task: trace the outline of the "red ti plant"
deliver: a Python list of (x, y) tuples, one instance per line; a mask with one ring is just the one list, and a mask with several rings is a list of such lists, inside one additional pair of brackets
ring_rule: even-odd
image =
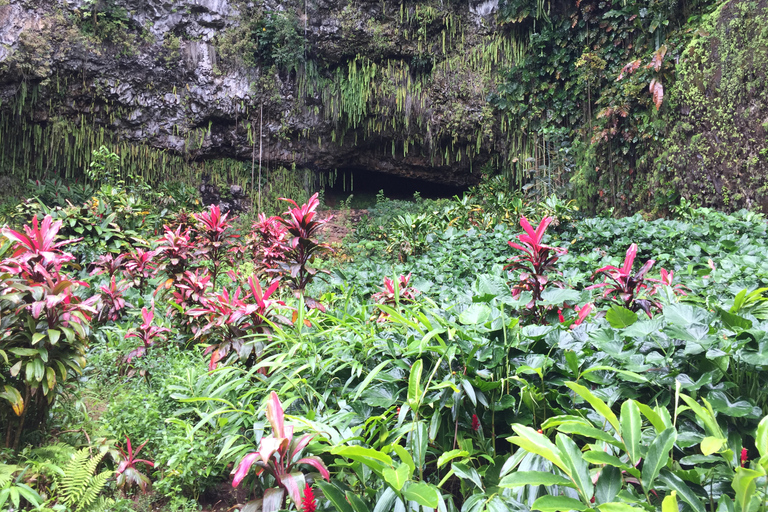
[(133, 358), (142, 356), (148, 348), (155, 344), (157, 340), (167, 340), (166, 336), (162, 335), (163, 332), (170, 332), (170, 329), (153, 325), (154, 313), (143, 306), (142, 313), (143, 324), (137, 329), (132, 329), (125, 337), (126, 339), (133, 337), (137, 338), (141, 341), (142, 345), (133, 350), (126, 356), (125, 361), (129, 364)]
[(190, 310), (187, 314), (193, 317), (203, 317), (209, 322), (197, 331), (196, 337), (208, 338), (214, 336), (220, 337), (221, 341), (207, 347), (205, 353), (211, 355), (209, 366), (211, 370), (215, 369), (219, 361), (225, 358), (233, 350), (243, 360), (248, 360), (253, 353), (254, 343), (246, 343), (248, 334), (260, 334), (271, 335), (271, 323), (276, 320), (287, 324), (287, 320), (274, 314), (273, 310), (276, 305), (286, 305), (281, 301), (268, 298), (278, 289), (279, 281), (275, 279), (266, 290), (262, 289), (258, 280), (251, 277), (248, 280), (248, 287), (241, 298), (242, 289), (238, 286), (232, 294), (225, 288), (222, 292), (211, 297), (200, 307)]
[(24, 226), (24, 234), (5, 227), (1, 230), (2, 234), (14, 244), (14, 251), (11, 257), (13, 261), (6, 261), (6, 265), (13, 265), (24, 280), (35, 282), (45, 282), (45, 275), (59, 272), (64, 264), (75, 259), (72, 254), (62, 252), (62, 247), (82, 239), (81, 238), (61, 241), (55, 241), (62, 224), (61, 220), (54, 222), (49, 214), (39, 224), (37, 217), (32, 217), (32, 226)]
[(194, 309), (208, 306), (210, 301), (209, 296), (209, 290), (212, 286), (210, 273), (198, 270), (194, 272), (187, 270), (176, 284), (172, 295), (171, 306), (168, 313), (178, 312), (182, 317), (182, 323), (196, 333), (200, 327), (199, 322), (195, 321), (200, 317), (189, 316), (188, 312)]
[(285, 425), (283, 408), (276, 393), (272, 391), (267, 403), (267, 417), (272, 427), (272, 434), (261, 439), (258, 451), (247, 454), (240, 462), (234, 471), (233, 487), (237, 487), (247, 475), (251, 467), (255, 465), (257, 477), (267, 473), (275, 480), (275, 487), (267, 488), (262, 499), (250, 502), (254, 505), (261, 501), (262, 512), (275, 512), (285, 508), (286, 492), (298, 509), (302, 505), (302, 493), (307, 485), (304, 473), (300, 469), (301, 464), (310, 466), (317, 470), (324, 479), (330, 480), (329, 472), (320, 458), (315, 456), (302, 457), (302, 453), (314, 436), (310, 434), (305, 434), (298, 438), (293, 437), (293, 426)]
[(286, 238), (288, 234), (286, 227), (281, 222), (281, 218), (276, 216), (268, 217), (264, 214), (260, 213), (257, 221), (252, 226), (252, 232), (253, 234), (251, 243), (253, 250), (256, 263), (263, 269), (268, 270), (277, 268), (280, 262), (284, 260), (288, 247)]
[(193, 248), (194, 248), (187, 230), (183, 231), (180, 226), (174, 231), (167, 228), (164, 235), (159, 241), (159, 246), (155, 251), (160, 263), (156, 270), (165, 272), (167, 279), (159, 285), (156, 292), (163, 288), (167, 290), (180, 279), (183, 274), (191, 265), (194, 259)]
[(152, 277), (155, 269), (152, 261), (156, 251), (146, 251), (141, 248), (134, 249), (136, 250), (125, 255), (125, 268), (127, 276), (133, 281), (134, 285), (138, 287), (140, 291), (143, 291), (146, 281)]
[(543, 315), (536, 307), (537, 303), (543, 299), (542, 294), (546, 287), (554, 285), (562, 288), (562, 283), (549, 280), (547, 273), (556, 271), (554, 265), (561, 256), (567, 253), (567, 249), (543, 245), (542, 240), (550, 223), (555, 219), (551, 217), (544, 217), (535, 230), (525, 217), (521, 217), (520, 224), (525, 232), (517, 236), (520, 244), (509, 240), (508, 244), (513, 248), (523, 252), (523, 254), (511, 258), (511, 262), (504, 269), (520, 270), (519, 282), (512, 287), (512, 294), (516, 299), (523, 291), (532, 293), (532, 301), (525, 307), (539, 316)]
[(213, 267), (211, 271), (214, 290), (216, 287), (216, 282), (222, 266), (226, 261), (225, 257), (229, 249), (232, 244), (232, 240), (238, 236), (231, 232), (231, 223), (227, 221), (228, 213), (222, 215), (220, 209), (217, 205), (212, 205), (209, 212), (203, 212), (193, 217), (198, 221), (197, 230), (200, 237), (197, 245), (201, 247), (199, 254), (206, 256)]
[[(301, 294), (316, 275), (317, 270), (309, 266), (310, 261), (319, 253), (332, 250), (329, 245), (314, 241), (321, 228), (329, 219), (315, 220), (317, 214), (316, 210), (319, 205), (318, 195), (316, 192), (304, 205), (300, 206), (293, 200), (281, 198), (295, 206), (285, 213), (286, 218), (280, 219), (287, 231), (287, 241), (288, 249), (285, 260), (279, 264), (280, 273), (288, 279), (292, 288)], [(307, 300), (307, 304), (311, 307), (320, 305), (313, 300)]]
[(93, 265), (94, 267), (90, 274), (91, 276), (105, 274), (112, 278), (118, 273), (122, 271), (125, 267), (125, 255), (121, 254), (116, 257), (110, 253), (99, 256)]
[(595, 278), (599, 273), (605, 276), (605, 282), (586, 287), (589, 289), (604, 288), (603, 299), (608, 298), (635, 312), (642, 310), (651, 318), (651, 306), (661, 309), (661, 305), (643, 297), (652, 295), (656, 290), (656, 284), (650, 284), (654, 281), (645, 277), (654, 264), (656, 260), (648, 260), (636, 274), (632, 272), (633, 264), (637, 254), (638, 247), (633, 242), (627, 250), (622, 267), (607, 266), (599, 269), (594, 273), (591, 279)]
[[(397, 286), (394, 280), (386, 276), (384, 278), (384, 285), (381, 290), (371, 296), (377, 303), (383, 304), (391, 306), (395, 306), (399, 303), (411, 303), (415, 301), (415, 298), (419, 291), (409, 286), (411, 275), (410, 273), (406, 276), (401, 274), (398, 279)], [(377, 321), (382, 323), (389, 316), (386, 312), (382, 311)]]
[(127, 454), (120, 448), (118, 448), (122, 457), (120, 462), (116, 471), (117, 476), (116, 481), (117, 487), (124, 491), (136, 485), (141, 489), (142, 493), (146, 493), (151, 486), (151, 480), (136, 468), (136, 463), (142, 463), (150, 467), (154, 467), (154, 462), (144, 459), (138, 459), (137, 457), (142, 448), (147, 444), (147, 441), (141, 444), (134, 452), (132, 446), (130, 438), (126, 435), (127, 449)]
[(124, 281), (117, 283), (113, 274), (108, 285), (100, 287), (99, 298), (101, 305), (96, 318), (97, 322), (116, 321), (122, 317), (126, 311), (126, 307), (131, 306), (124, 300), (123, 293), (131, 286)]

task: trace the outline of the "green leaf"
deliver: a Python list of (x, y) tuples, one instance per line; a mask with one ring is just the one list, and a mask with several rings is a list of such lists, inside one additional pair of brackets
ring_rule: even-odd
[(647, 493), (653, 489), (654, 482), (660, 471), (667, 463), (669, 459), (669, 452), (672, 449), (677, 438), (677, 433), (674, 427), (670, 427), (657, 436), (650, 445), (643, 464), (642, 474), (643, 485)]
[(460, 457), (465, 457), (469, 456), (469, 452), (465, 450), (454, 449), (444, 453), (439, 457), (437, 463), (438, 469), (451, 460)]
[(696, 512), (707, 512), (701, 500), (687, 485), (684, 481), (677, 476), (667, 470), (662, 470), (658, 478), (668, 487), (672, 490), (677, 492), (678, 497), (684, 501)]
[(392, 447), (402, 462), (408, 466), (410, 470), (411, 476), (415, 470), (415, 465), (413, 459), (406, 449), (400, 445), (396, 444)]
[(609, 407), (600, 399), (593, 395), (591, 391), (582, 385), (572, 382), (566, 382), (566, 385), (585, 400), (601, 415), (612, 425), (616, 432), (620, 432), (620, 427), (619, 420)]
[(562, 433), (558, 433), (556, 440), (556, 444), (560, 451), (564, 464), (568, 467), (570, 476), (574, 482), (584, 501), (589, 502), (593, 496), (594, 486), (590, 477), (588, 464), (583, 458), (581, 451), (574, 441)]
[(628, 327), (635, 323), (638, 319), (636, 313), (628, 309), (618, 305), (613, 305), (610, 310), (606, 312), (606, 319), (613, 328), (618, 329), (623, 329)]
[(560, 451), (551, 441), (541, 434), (529, 427), (517, 424), (513, 424), (512, 429), (519, 435), (507, 438), (509, 442), (514, 444), (527, 451), (543, 457), (553, 463), (564, 472), (568, 475), (568, 470), (561, 457)]
[(744, 512), (749, 512), (750, 508), (750, 504), (754, 498), (757, 498), (756, 493), (756, 488), (755, 479), (765, 475), (765, 471), (758, 471), (747, 468), (740, 467), (736, 469), (736, 474), (732, 482), (732, 487), (736, 493), (735, 499), (737, 510)]
[(397, 495), (393, 489), (389, 487), (387, 487), (382, 494), (375, 506), (373, 512), (390, 512), (394, 510), (395, 501), (397, 500)]
[(677, 499), (677, 495), (676, 491), (672, 491), (669, 495), (666, 496), (662, 502), (662, 512), (678, 512), (679, 510)]
[(414, 483), (408, 486), (403, 493), (404, 498), (410, 501), (414, 501), (423, 506), (432, 509), (437, 509), (440, 501), (440, 494), (436, 487), (426, 483), (421, 482), (417, 483)]
[(610, 434), (604, 431), (591, 426), (588, 426), (578, 422), (565, 422), (556, 428), (561, 432), (571, 434), (575, 434), (603, 441), (618, 447), (622, 447), (624, 445)]
[(626, 471), (632, 467), (621, 461), (618, 457), (609, 454), (601, 450), (590, 450), (583, 453), (583, 458), (589, 463), (598, 465), (605, 464)]
[(413, 410), (417, 411), (420, 404), (421, 396), (421, 391), (420, 384), (423, 367), (423, 362), (419, 359), (413, 363), (409, 379), (407, 399), (408, 403)]
[(765, 457), (768, 456), (768, 415), (760, 421), (758, 425), (757, 432), (755, 440), (755, 444), (761, 457)]
[(59, 330), (53, 329), (48, 329), (47, 333), (48, 335), (49, 340), (52, 345), (56, 345), (60, 339), (61, 333)]
[(589, 507), (580, 501), (569, 497), (561, 496), (544, 495), (537, 499), (532, 506), (532, 510), (539, 510), (543, 512), (566, 512), (571, 510), (575, 510), (581, 512), (587, 510)]
[(633, 512), (642, 511), (643, 509), (639, 507), (635, 507), (626, 503), (614, 502), (601, 504), (597, 508), (602, 512)]
[(640, 411), (634, 400), (627, 400), (622, 404), (620, 421), (621, 425), (621, 436), (624, 441), (627, 453), (630, 459), (631, 465), (635, 466), (641, 457), (640, 450), (642, 421)]
[(408, 466), (405, 464), (400, 464), (396, 470), (391, 468), (386, 468), (382, 471), (382, 475), (387, 483), (396, 491), (399, 492), (411, 475)]
[(354, 512), (370, 512), (370, 510), (366, 504), (357, 494), (350, 491), (346, 491), (345, 496), (347, 500), (350, 504), (354, 510)]
[(708, 436), (701, 441), (700, 446), (703, 455), (707, 456), (717, 452), (727, 443), (726, 439), (719, 438)]
[(342, 512), (356, 512), (348, 502), (347, 502), (345, 494), (333, 484), (321, 480), (317, 480), (316, 483), (327, 499), (333, 504), (337, 511)]
[(486, 303), (475, 303), (470, 306), (459, 315), (459, 322), (465, 325), (484, 325), (490, 317), (491, 313), (491, 309)]
[(623, 482), (621, 470), (616, 467), (610, 465), (602, 468), (595, 487), (595, 500), (598, 505), (611, 502), (613, 501), (620, 490)]
[(477, 471), (473, 468), (465, 464), (459, 463), (453, 463), (451, 467), (455, 474), (460, 478), (473, 482), (478, 488), (482, 490), (483, 488), (481, 479)]
[(507, 488), (514, 488), (529, 485), (539, 486), (542, 485), (547, 486), (558, 485), (574, 487), (573, 483), (570, 479), (549, 472), (533, 471), (517, 471), (502, 478), (498, 487)]
[(387, 359), (375, 367), (366, 377), (363, 382), (359, 385), (355, 394), (352, 399), (352, 401), (358, 400), (362, 392), (367, 389), (372, 381), (378, 374), (383, 368), (391, 364), (391, 361)]

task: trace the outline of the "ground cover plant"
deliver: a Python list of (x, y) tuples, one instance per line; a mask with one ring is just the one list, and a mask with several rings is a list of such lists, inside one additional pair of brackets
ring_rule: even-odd
[[(26, 206), (10, 218), (0, 246), (0, 362), (2, 379), (0, 418), (5, 448), (0, 473), (0, 508), (11, 510), (212, 510), (215, 503), (229, 510), (481, 511), (753, 511), (765, 509), (768, 456), (768, 296), (768, 236), (764, 217), (747, 211), (728, 215), (705, 209), (688, 209), (675, 219), (585, 219), (552, 198), (541, 204), (469, 193), (453, 200), (417, 200), (398, 212), (393, 201), (379, 198), (387, 214), (374, 217), (334, 253), (325, 249), (318, 199), (286, 204), (285, 214), (242, 221), (214, 206), (166, 211), (168, 202), (150, 191), (122, 189), (120, 203), (143, 202), (142, 218), (114, 216), (109, 233), (134, 232), (111, 245), (69, 229), (81, 223), (61, 207)], [(419, 218), (420, 248), (406, 255), (386, 248), (404, 235), (390, 232), (409, 216)], [(116, 195), (95, 192), (104, 211), (115, 212)], [(84, 220), (99, 212), (85, 207)]]

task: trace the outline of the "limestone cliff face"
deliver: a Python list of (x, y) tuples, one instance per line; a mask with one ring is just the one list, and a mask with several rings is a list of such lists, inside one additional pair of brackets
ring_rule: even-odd
[(502, 136), (486, 99), (495, 87), (499, 69), (514, 59), (514, 41), (498, 31), (494, 21), (495, 1), (396, 2), (384, 0), (300, 0), (294, 2), (219, 0), (0, 0), (0, 130), (4, 135), (0, 160), (5, 168), (26, 160), (30, 174), (84, 165), (92, 148), (113, 141), (140, 163), (142, 154), (155, 154), (153, 162), (183, 162), (231, 158), (249, 162), (262, 150), (264, 162), (324, 170), (361, 168), (462, 186), (477, 181), (480, 167), (497, 151)]

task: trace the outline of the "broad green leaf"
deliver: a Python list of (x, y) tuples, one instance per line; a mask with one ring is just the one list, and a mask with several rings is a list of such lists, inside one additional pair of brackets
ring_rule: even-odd
[(426, 483), (421, 482), (417, 483), (414, 483), (408, 486), (403, 493), (404, 498), (410, 501), (414, 501), (423, 506), (432, 509), (437, 509), (440, 501), (440, 494), (436, 487)]
[(657, 436), (652, 442), (649, 447), (643, 465), (642, 474), (643, 485), (647, 493), (653, 489), (653, 485), (662, 467), (666, 465), (669, 459), (669, 452), (672, 449), (677, 438), (677, 433), (674, 427), (670, 427)]
[(527, 451), (541, 456), (553, 463), (564, 472), (568, 475), (568, 470), (561, 457), (559, 449), (546, 437), (529, 427), (517, 424), (513, 424), (512, 429), (519, 435), (507, 438), (507, 441), (514, 444)]
[(333, 504), (337, 511), (342, 512), (357, 512), (353, 508), (347, 501), (345, 494), (338, 488), (334, 484), (326, 482), (322, 480), (319, 480), (315, 482), (323, 493), (324, 496)]
[(583, 458), (589, 463), (598, 465), (601, 464), (606, 464), (625, 471), (629, 470), (632, 467), (621, 461), (618, 457), (609, 454), (601, 450), (590, 450), (583, 453)]
[(358, 387), (356, 392), (352, 399), (352, 401), (358, 400), (362, 392), (367, 389), (370, 384), (373, 380), (384, 367), (391, 365), (391, 361), (387, 359), (378, 365), (372, 370), (370, 372), (363, 381)]
[(53, 329), (48, 329), (47, 333), (48, 335), (49, 340), (52, 345), (56, 345), (60, 339), (61, 333), (59, 330)]
[(557, 430), (564, 433), (575, 434), (603, 441), (618, 447), (622, 447), (624, 445), (610, 434), (602, 430), (576, 422), (565, 422), (558, 427)]
[(564, 464), (568, 467), (570, 476), (585, 501), (589, 502), (593, 496), (594, 486), (590, 476), (588, 464), (583, 458), (581, 451), (574, 441), (562, 433), (558, 433), (556, 437), (556, 444), (560, 451)]
[(444, 453), (438, 458), (437, 465), (438, 469), (451, 460), (460, 457), (465, 457), (469, 456), (469, 452), (464, 450), (456, 449)]
[(610, 310), (606, 312), (606, 319), (613, 328), (618, 329), (623, 329), (628, 327), (635, 323), (638, 318), (636, 313), (628, 309), (618, 305), (613, 305)]
[(382, 475), (387, 483), (396, 491), (399, 492), (410, 477), (410, 470), (406, 464), (400, 464), (396, 469), (386, 468), (382, 471)]
[(727, 443), (726, 439), (719, 438), (708, 436), (701, 441), (700, 446), (703, 455), (710, 455), (717, 452)]
[(761, 457), (765, 457), (768, 456), (768, 416), (765, 416), (760, 422), (758, 426), (755, 441), (756, 447)]
[(612, 502), (621, 489), (623, 482), (621, 470), (613, 466), (608, 465), (602, 468), (595, 486), (595, 500), (598, 505), (606, 503)]
[(612, 425), (616, 432), (621, 432), (619, 421), (618, 419), (607, 404), (597, 397), (587, 388), (579, 384), (572, 382), (566, 382), (566, 385), (586, 401), (601, 415)]
[(475, 303), (470, 306), (459, 315), (459, 322), (465, 325), (483, 325), (487, 322), (491, 315), (491, 309), (486, 303)]
[(662, 512), (678, 512), (679, 510), (677, 498), (677, 491), (673, 491), (668, 495), (666, 496), (662, 502)]
[(405, 448), (397, 444), (393, 445), (394, 450), (402, 462), (408, 466), (410, 470), (410, 474), (412, 475), (416, 468), (413, 459), (410, 455)]
[(357, 494), (350, 491), (346, 491), (345, 496), (347, 500), (354, 510), (354, 512), (370, 512), (370, 510), (366, 504)]
[(741, 512), (749, 512), (750, 508), (750, 504), (756, 496), (756, 486), (755, 479), (765, 476), (765, 471), (758, 471), (747, 468), (740, 467), (736, 469), (736, 474), (732, 482), (732, 487), (736, 493), (735, 497), (736, 509)]
[(539, 486), (542, 485), (547, 486), (558, 485), (574, 487), (573, 482), (569, 479), (549, 472), (533, 471), (518, 471), (508, 475), (501, 479), (498, 487), (507, 488), (514, 488), (529, 485)]
[(459, 463), (453, 463), (451, 467), (455, 474), (460, 478), (473, 482), (479, 489), (483, 489), (482, 482), (480, 476), (477, 471), (473, 468), (465, 464)]
[(684, 501), (696, 512), (707, 512), (701, 500), (688, 486), (682, 479), (667, 470), (662, 470), (660, 473), (658, 478), (668, 487), (677, 493), (678, 497)]
[(544, 495), (537, 499), (532, 506), (532, 510), (539, 510), (543, 512), (566, 512), (571, 510), (575, 510), (581, 512), (586, 510), (590, 507), (576, 499), (563, 496)]
[(680, 393), (680, 398), (682, 398), (695, 414), (697, 418), (702, 422), (708, 435), (713, 437), (724, 438), (722, 432), (710, 407), (705, 408), (698, 404), (695, 400), (688, 396)]
[(597, 381), (597, 379), (589, 378), (589, 374), (598, 371), (604, 371), (622, 376), (626, 381), (640, 383), (644, 383), (648, 382), (648, 379), (639, 374), (631, 371), (618, 369), (610, 366), (595, 366), (584, 370), (579, 376), (588, 380)]
[(636, 402), (636, 404), (641, 413), (642, 413), (655, 429), (657, 433), (660, 433), (672, 424), (667, 425), (659, 414), (650, 407), (648, 405)]
[(602, 504), (597, 507), (600, 512), (636, 512), (645, 510), (639, 507), (635, 507), (626, 503), (614, 502)]
[(373, 512), (392, 512), (394, 509), (395, 502), (397, 499), (397, 495), (393, 489), (388, 486), (382, 494), (375, 506)]
[(421, 389), (420, 384), (423, 367), (423, 363), (421, 358), (413, 363), (409, 379), (407, 399), (410, 406), (414, 411), (417, 411), (420, 404), (421, 396)]
[(621, 428), (621, 435), (624, 442), (632, 466), (636, 465), (640, 459), (641, 433), (642, 422), (639, 408), (634, 400), (628, 400), (622, 403), (620, 420)]

